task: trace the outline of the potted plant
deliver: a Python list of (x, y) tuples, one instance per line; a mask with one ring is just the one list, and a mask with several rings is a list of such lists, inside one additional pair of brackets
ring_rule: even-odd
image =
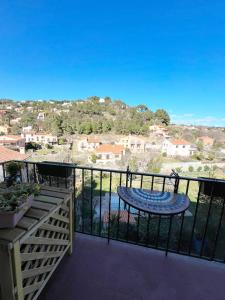
[(35, 195), (39, 194), (40, 186), (36, 184), (35, 185), (25, 184), (19, 184), (4, 189), (0, 189), (0, 228), (12, 228), (16, 226), (16, 225), (30, 207), (32, 203), (34, 196)]
[(11, 161), (6, 164), (6, 171), (8, 176), (6, 178), (6, 183), (8, 187), (12, 185), (15, 182), (21, 181), (20, 177), (20, 173), (22, 166), (23, 165), (19, 162)]

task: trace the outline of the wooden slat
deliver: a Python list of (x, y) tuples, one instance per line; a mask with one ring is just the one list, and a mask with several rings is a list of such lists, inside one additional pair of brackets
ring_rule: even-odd
[(36, 201), (36, 198), (34, 202), (33, 200), (32, 207), (33, 208), (35, 208), (43, 210), (50, 212), (51, 210), (55, 208), (55, 205), (47, 203)]
[(67, 212), (69, 212), (69, 207), (66, 205), (64, 204), (60, 207)]
[(40, 227), (40, 229), (48, 230), (61, 233), (69, 234), (69, 230), (61, 227), (45, 223), (43, 223)]
[(52, 217), (58, 220), (62, 221), (66, 223), (69, 223), (69, 219), (60, 215), (56, 213), (52, 215)]
[(31, 208), (31, 210), (30, 208), (26, 214), (26, 216), (37, 219), (38, 220), (42, 219), (43, 218), (47, 215), (47, 212), (42, 210), (36, 209)]
[(23, 279), (36, 276), (37, 275), (38, 275), (49, 272), (51, 271), (54, 265), (53, 263), (53, 265), (39, 268), (30, 269), (22, 272), (22, 275)]
[(31, 293), (37, 290), (44, 284), (44, 280), (42, 281), (37, 283), (26, 287), (25, 286), (23, 290), (24, 292), (25, 297), (26, 295)]
[(48, 203), (52, 204), (59, 205), (62, 203), (64, 198), (57, 197), (59, 198), (49, 196), (47, 195), (40, 195), (36, 197), (35, 196), (35, 200), (37, 200), (41, 202)]
[(2, 239), (3, 240), (10, 242), (13, 242), (19, 239), (26, 231), (22, 229), (18, 228), (15, 228), (11, 229), (0, 229), (0, 244)]
[(27, 230), (31, 229), (37, 222), (37, 220), (33, 218), (31, 218), (24, 216), (19, 222), (17, 225), (17, 227)]
[(54, 239), (50, 238), (34, 237), (30, 237), (28, 238), (22, 243), (27, 244), (31, 244), (44, 245), (42, 244), (47, 245), (68, 245), (69, 241), (68, 240)]
[(18, 300), (22, 300), (24, 299), (23, 290), (22, 279), (21, 264), (20, 249), (20, 245), (18, 240), (14, 245), (13, 252), (14, 265), (15, 273), (14, 272), (15, 277), (15, 281), (17, 292), (17, 298)]
[(58, 251), (54, 252), (39, 252), (25, 253), (21, 253), (21, 259), (24, 263), (24, 261), (29, 261), (38, 259), (49, 258), (53, 258), (61, 256), (63, 253), (63, 251)]
[(60, 188), (51, 186), (43, 185), (42, 188), (42, 190), (46, 190), (56, 192), (56, 191), (60, 193), (66, 194), (70, 194), (72, 192), (65, 188)]
[(64, 199), (67, 194), (68, 193), (55, 191), (44, 190), (42, 189), (41, 191), (41, 195), (50, 196), (50, 197), (54, 197), (62, 199)]
[(69, 245), (67, 245), (67, 246), (63, 252), (63, 253), (59, 258), (53, 268), (51, 272), (50, 272), (42, 283), (42, 285), (36, 293), (34, 297), (33, 296), (33, 300), (36, 300), (46, 284), (50, 278), (60, 262), (64, 256), (67, 251), (68, 251)]

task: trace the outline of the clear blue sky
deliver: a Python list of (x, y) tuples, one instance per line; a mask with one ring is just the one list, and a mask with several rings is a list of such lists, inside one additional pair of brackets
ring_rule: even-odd
[(169, 111), (174, 121), (181, 122), (196, 122), (200, 124), (225, 125), (225, 0), (186, 0), (166, 1), (116, 0), (110, 1), (60, 0), (24, 0), (20, 1), (2, 0), (0, 7), (0, 97), (4, 97), (17, 99), (82, 98), (93, 95), (102, 96), (110, 96), (114, 99), (121, 99), (132, 105), (143, 103), (147, 104), (152, 110), (163, 108)]

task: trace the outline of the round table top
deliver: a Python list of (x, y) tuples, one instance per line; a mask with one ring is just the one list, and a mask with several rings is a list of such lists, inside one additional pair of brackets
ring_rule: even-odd
[(178, 214), (183, 212), (190, 206), (190, 201), (187, 195), (178, 193), (167, 192), (135, 188), (131, 188), (120, 186), (116, 188), (119, 196), (119, 197), (133, 207), (140, 210), (154, 214), (163, 215), (169, 215)]

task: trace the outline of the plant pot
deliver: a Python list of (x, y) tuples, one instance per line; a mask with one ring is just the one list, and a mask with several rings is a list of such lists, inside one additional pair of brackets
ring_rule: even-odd
[(52, 162), (52, 164), (49, 163), (51, 162), (43, 162), (41, 163), (37, 163), (37, 165), (38, 173), (43, 176), (52, 176), (62, 178), (67, 178), (71, 176), (72, 175), (72, 171), (71, 164), (65, 163)]
[(19, 207), (14, 211), (0, 211), (0, 229), (5, 228), (14, 228), (26, 212), (31, 206), (34, 196), (32, 193), (29, 197), (28, 195), (27, 201), (25, 202)]
[(209, 181), (202, 182), (201, 187), (201, 192), (205, 195), (210, 196), (213, 194), (214, 197), (224, 197), (225, 195), (225, 182), (224, 180), (208, 178), (209, 177), (200, 177), (198, 178), (204, 179), (211, 180)]

